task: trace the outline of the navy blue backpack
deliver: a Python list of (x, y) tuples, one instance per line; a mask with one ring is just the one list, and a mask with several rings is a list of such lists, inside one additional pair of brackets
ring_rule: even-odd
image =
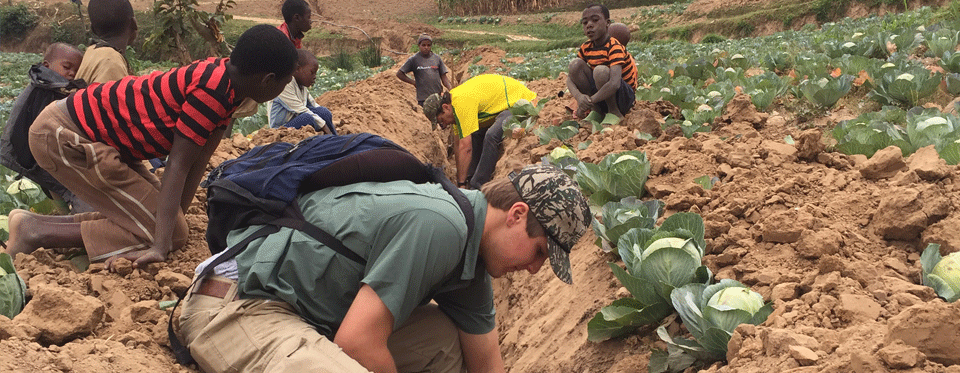
[[(205, 237), (212, 254), (227, 251), (204, 268), (195, 282), (210, 274), (217, 265), (235, 256), (254, 240), (277, 232), (283, 227), (298, 229), (345, 257), (362, 265), (366, 264), (365, 259), (342, 244), (338, 239), (305, 220), (295, 201), (299, 195), (324, 188), (368, 181), (381, 182), (408, 180), (418, 183), (439, 183), (454, 199), (464, 213), (469, 237), (473, 235), (474, 221), (473, 209), (467, 198), (438, 167), (423, 163), (405, 149), (387, 139), (367, 133), (348, 135), (323, 135), (308, 138), (296, 144), (278, 142), (256, 147), (235, 159), (226, 161), (211, 171), (200, 186), (207, 188), (207, 203), (208, 225)], [(194, 361), (173, 330), (172, 312), (167, 328), (171, 346), (180, 364), (185, 365)], [(226, 238), (229, 231), (253, 225), (265, 225), (228, 249)], [(461, 255), (461, 268), (465, 256)]]

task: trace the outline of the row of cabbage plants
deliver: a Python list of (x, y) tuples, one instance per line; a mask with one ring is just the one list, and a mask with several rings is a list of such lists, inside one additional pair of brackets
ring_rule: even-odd
[[(677, 212), (658, 223), (664, 214), (664, 203), (656, 199), (642, 200), (645, 184), (650, 171), (650, 162), (644, 152), (633, 150), (609, 154), (596, 164), (580, 161), (574, 151), (565, 146), (558, 146), (542, 161), (559, 167), (576, 180), (588, 200), (593, 212), (592, 227), (597, 237), (595, 244), (604, 251), (618, 255), (623, 260), (623, 266), (614, 262), (608, 263), (609, 269), (632, 296), (619, 299), (604, 307), (588, 322), (588, 340), (601, 341), (630, 334), (641, 327), (660, 323), (668, 316), (676, 312), (692, 339), (672, 334), (662, 324), (655, 330), (668, 349), (653, 351), (649, 365), (649, 372), (681, 372), (692, 366), (702, 366), (726, 359), (727, 345), (739, 324), (760, 325), (773, 313), (773, 304), (745, 285), (732, 279), (714, 279), (710, 269), (702, 263), (707, 250), (703, 217), (691, 212)], [(932, 287), (939, 296), (951, 303), (960, 298), (960, 252), (941, 257), (938, 244), (930, 244), (921, 255), (922, 284)]]
[(671, 335), (663, 325), (657, 329), (658, 336), (667, 344), (667, 350), (654, 352), (649, 365), (651, 372), (678, 372), (696, 364), (704, 364), (725, 359), (727, 344), (737, 326), (744, 323), (760, 324), (773, 312), (772, 303), (764, 303), (761, 295), (735, 280), (724, 279), (714, 283), (712, 273), (702, 262), (706, 249), (703, 219), (694, 212), (679, 212), (666, 217), (660, 225), (655, 224), (664, 213), (664, 203), (658, 200), (640, 200), (651, 167), (645, 153), (636, 150), (609, 154), (597, 164), (579, 161), (573, 151), (565, 147), (557, 147), (543, 161), (562, 168), (575, 179), (595, 212), (592, 227), (598, 238), (596, 244), (606, 251), (618, 254), (625, 264), (608, 263), (614, 275), (630, 293), (631, 297), (619, 299), (601, 309), (588, 323), (588, 338), (592, 341), (600, 341), (629, 334), (641, 326), (657, 324), (676, 311), (694, 339)]
[[(666, 100), (680, 108), (682, 118), (667, 118), (666, 126), (678, 126), (687, 138), (697, 132), (708, 131), (713, 120), (721, 115), (730, 99), (737, 93), (747, 93), (759, 111), (772, 110), (774, 102), (804, 102), (819, 113), (824, 113), (852, 91), (865, 93), (855, 105), (870, 101), (885, 111), (887, 106), (910, 110), (925, 103), (940, 87), (950, 95), (960, 95), (960, 54), (956, 50), (960, 37), (960, 22), (955, 20), (933, 23), (937, 11), (926, 7), (914, 11), (824, 24), (820, 29), (808, 27), (798, 31), (786, 31), (765, 37), (734, 40), (707, 44), (694, 44), (678, 41), (663, 41), (646, 44), (634, 43), (627, 47), (637, 61), (641, 84), (637, 91), (638, 100)], [(914, 144), (934, 143), (928, 139), (940, 136), (938, 143), (947, 144), (960, 137), (960, 131), (953, 116), (924, 110), (922, 114), (909, 117), (934, 126), (910, 126), (910, 122), (890, 123), (894, 130), (870, 134), (841, 129), (833, 132), (842, 151), (871, 155), (870, 151), (858, 151), (864, 138), (878, 138), (869, 148), (904, 141)], [(547, 53), (506, 56), (504, 72), (521, 79), (553, 78), (566, 70), (567, 63), (575, 54), (575, 49), (563, 49)], [(883, 114), (868, 112), (861, 117), (839, 126), (849, 128)], [(940, 153), (951, 165), (959, 160), (950, 154)], [(909, 146), (901, 148), (907, 156), (918, 147)], [(938, 68), (928, 68), (931, 58)], [(523, 60), (512, 65), (509, 60)], [(886, 133), (903, 135), (886, 137)]]

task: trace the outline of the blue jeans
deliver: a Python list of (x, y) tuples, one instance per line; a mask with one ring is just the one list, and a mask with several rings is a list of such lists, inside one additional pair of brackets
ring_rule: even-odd
[[(298, 129), (306, 125), (313, 127), (317, 132), (321, 132), (322, 130), (316, 123), (310, 113), (303, 113), (295, 117), (282, 126)], [(332, 113), (327, 108), (320, 106), (310, 107), (309, 110), (316, 114), (326, 122), (331, 134), (337, 134), (332, 121)]]

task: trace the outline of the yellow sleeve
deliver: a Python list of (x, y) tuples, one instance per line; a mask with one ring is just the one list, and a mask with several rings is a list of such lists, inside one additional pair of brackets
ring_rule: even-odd
[(127, 62), (123, 56), (113, 48), (106, 46), (102, 47), (90, 46), (85, 52), (80, 66), (75, 78), (82, 79), (88, 83), (102, 83), (119, 80), (131, 74), (127, 66)]

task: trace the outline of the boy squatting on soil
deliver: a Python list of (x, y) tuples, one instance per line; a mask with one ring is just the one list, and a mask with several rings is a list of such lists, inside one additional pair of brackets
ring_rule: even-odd
[[(406, 62), (400, 67), (396, 74), (397, 78), (404, 82), (414, 85), (416, 89), (416, 96), (418, 104), (422, 107), (427, 97), (434, 93), (438, 94), (443, 93), (444, 86), (448, 90), (452, 89), (453, 87), (449, 78), (449, 71), (440, 57), (432, 52), (432, 38), (426, 34), (421, 34), (418, 39), (419, 52), (408, 58)], [(406, 74), (413, 72), (414, 78), (412, 79)]]
[(524, 86), (522, 82), (501, 75), (485, 74), (471, 78), (441, 96), (437, 94), (430, 95), (424, 102), (423, 112), (435, 127), (439, 123), (443, 129), (453, 124), (459, 140), (454, 144), (458, 186), (476, 189), (490, 181), (501, 153), (501, 146), (503, 135), (503, 124), (513, 116), (509, 109), (520, 99), (531, 101), (536, 100), (536, 94)]
[(298, 50), (302, 48), (302, 41), (304, 34), (312, 28), (311, 21), (311, 9), (308, 3), (304, 0), (285, 0), (281, 7), (281, 13), (285, 22), (278, 27), (288, 38)]
[(0, 139), (0, 164), (37, 183), (51, 198), (63, 201), (75, 212), (85, 212), (92, 211), (89, 205), (84, 203), (46, 171), (37, 165), (29, 150), (28, 139), (28, 128), (44, 108), (50, 103), (64, 97), (73, 89), (87, 86), (82, 80), (74, 81), (78, 68), (82, 62), (83, 54), (75, 46), (63, 43), (53, 43), (46, 49), (42, 63), (33, 65), (28, 72), (31, 82), (18, 96), (14, 103)]
[(284, 89), (279, 96), (268, 103), (269, 121), (270, 128), (277, 128), (282, 126), (294, 128), (300, 128), (304, 126), (311, 126), (314, 130), (323, 134), (337, 134), (332, 121), (332, 113), (325, 107), (318, 105), (310, 93), (308, 88), (315, 83), (318, 67), (318, 60), (312, 53), (304, 49), (299, 49), (297, 64), (293, 74), (293, 79)]
[(589, 39), (580, 46), (577, 57), (570, 62), (568, 70), (567, 88), (576, 100), (578, 107), (575, 118), (583, 118), (587, 110), (593, 110), (585, 119), (607, 125), (617, 124), (633, 106), (638, 82), (636, 65), (634, 59), (620, 42), (610, 36), (607, 29), (610, 24), (609, 11), (604, 5), (595, 4), (584, 8), (581, 21), (584, 33)]
[[(216, 148), (237, 105), (247, 97), (261, 103), (275, 98), (291, 79), (298, 54), (290, 41), (272, 25), (257, 25), (243, 33), (229, 58), (208, 58), (183, 67), (139, 77), (127, 77), (118, 81), (92, 85), (46, 107), (29, 129), (30, 148), (38, 163), (78, 196), (93, 206), (97, 212), (68, 216), (46, 216), (15, 209), (9, 216), (10, 237), (7, 252), (12, 255), (31, 252), (40, 247), (49, 248), (85, 247), (91, 261), (107, 260), (108, 267), (118, 256), (133, 261), (135, 266), (165, 260), (170, 251), (182, 248), (187, 239), (188, 228), (183, 213), (192, 201), (211, 155)], [(169, 155), (162, 181), (148, 171), (141, 160)]]
[(96, 83), (102, 83), (118, 80), (132, 74), (127, 61), (124, 56), (125, 49), (133, 43), (137, 36), (138, 28), (132, 7), (128, 0), (89, 0), (88, 11), (92, 31), (97, 37), (92, 45), (87, 48), (76, 76), (77, 79), (82, 79), (89, 84)]
[[(464, 191), (473, 208), (476, 226), (468, 242), (466, 220), (455, 200), (437, 184), (416, 184), (409, 181), (362, 183), (327, 188), (299, 196), (297, 202), (307, 220), (330, 233), (367, 261), (365, 266), (343, 257), (314, 239), (286, 228), (263, 239), (254, 240), (247, 249), (214, 268), (215, 275), (204, 278), (186, 299), (180, 319), (181, 336), (201, 368), (208, 373), (231, 371), (258, 372), (459, 372), (484, 373), (505, 371), (496, 333), (491, 278), (523, 269), (536, 274), (548, 256), (555, 275), (571, 284), (569, 253), (588, 227), (590, 221), (588, 204), (573, 180), (553, 165), (532, 165), (485, 184), (480, 191)], [(234, 244), (262, 226), (252, 226), (228, 235), (228, 244)], [(198, 273), (216, 257), (211, 257), (197, 268)]]

